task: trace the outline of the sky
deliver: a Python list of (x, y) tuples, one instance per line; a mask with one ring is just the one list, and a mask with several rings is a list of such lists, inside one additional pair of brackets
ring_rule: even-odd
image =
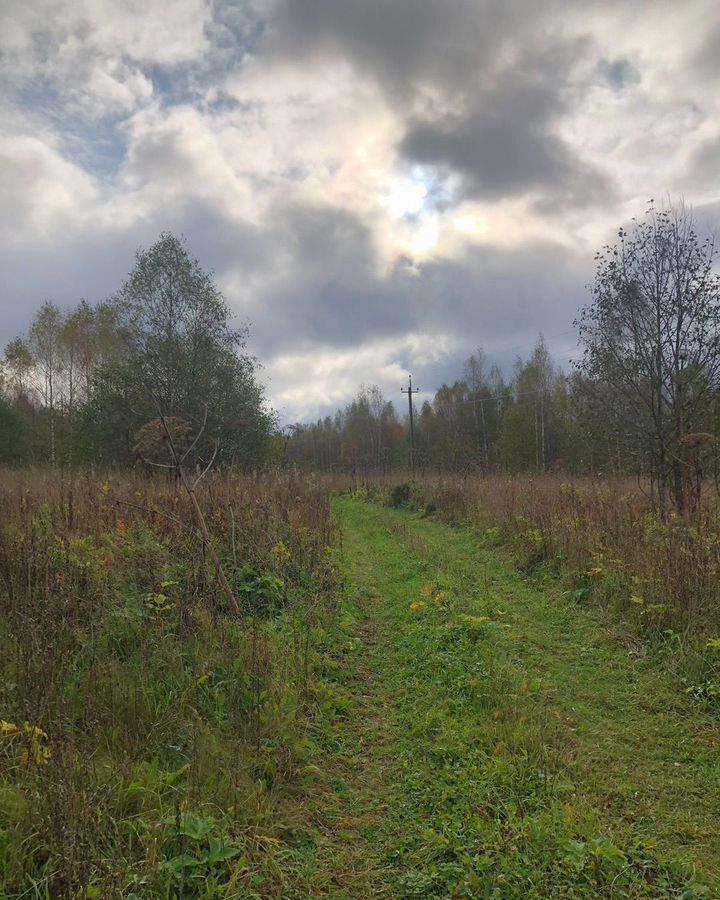
[(720, 12), (716, 0), (592, 2), (447, 0), (5, 0), (0, 5), (0, 346), (25, 330), (34, 311), (48, 298), (67, 309), (82, 297), (94, 302), (113, 294), (132, 267), (135, 253), (166, 230), (185, 235), (190, 252), (213, 274), (239, 321), (250, 324), (249, 349), (262, 363), (261, 377), (281, 421), (311, 420), (346, 403), (362, 384), (377, 384), (396, 402), (411, 370), (421, 398), (460, 375), (463, 360), (478, 346), (508, 370), (517, 355), (528, 356), (540, 330), (560, 364), (578, 354), (572, 321), (587, 299), (597, 250), (634, 216), (642, 216), (649, 200), (691, 203), (702, 227), (714, 228), (720, 216)]

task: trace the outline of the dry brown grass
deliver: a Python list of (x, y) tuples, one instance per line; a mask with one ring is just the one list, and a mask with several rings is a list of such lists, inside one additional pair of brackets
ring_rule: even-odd
[[(191, 874), (182, 861), (189, 851), (205, 860), (194, 873), (210, 884), (243, 879), (247, 868), (232, 872), (233, 860), (253, 853), (253, 835), (293, 826), (293, 795), (310, 752), (305, 724), (315, 715), (317, 667), (323, 665), (322, 645), (334, 623), (340, 577), (330, 547), (337, 544), (326, 490), (310, 478), (279, 474), (264, 476), (216, 475), (203, 482), (198, 495), (218, 554), (247, 614), (243, 619), (231, 614), (196, 530), (188, 496), (171, 480), (127, 473), (102, 476), (35, 470), (0, 474), (0, 634), (0, 718), (19, 729), (0, 732), (0, 895), (33, 897), (126, 896), (196, 896), (179, 883)], [(24, 761), (25, 723), (46, 733), (37, 740), (50, 751), (49, 762)], [(232, 859), (207, 862), (210, 836), (238, 850)], [(198, 820), (210, 835), (194, 842), (182, 833), (185, 823)]]
[[(520, 550), (522, 564), (531, 569), (539, 565), (574, 577), (579, 598), (585, 592), (605, 596), (652, 632), (672, 630), (683, 637), (715, 638), (720, 632), (720, 507), (710, 491), (691, 518), (670, 514), (663, 519), (658, 515), (644, 486), (630, 480), (595, 480), (556, 475), (532, 476), (415, 476), (411, 481), (410, 504), (449, 522), (470, 524), (489, 541), (510, 541)], [(388, 498), (400, 479), (387, 477), (344, 482), (346, 489), (367, 491)], [(331, 483), (339, 489), (341, 478)]]

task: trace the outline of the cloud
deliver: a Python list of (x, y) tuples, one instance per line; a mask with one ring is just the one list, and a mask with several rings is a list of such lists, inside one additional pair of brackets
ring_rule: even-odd
[(44, 140), (28, 133), (0, 138), (0, 195), (3, 201), (0, 228), (4, 241), (11, 245), (24, 234), (32, 233), (40, 240), (51, 238), (58, 230), (75, 225), (78, 206), (91, 205), (97, 196), (97, 188), (92, 177), (63, 158), (54, 146), (52, 138)]
[[(379, 382), (395, 392), (399, 374), (411, 367), (426, 387), (459, 373), (463, 357), (481, 343), (492, 357), (509, 365), (516, 346), (530, 348), (538, 331), (566, 335), (591, 274), (593, 253), (652, 196), (681, 195), (711, 215), (720, 200), (715, 176), (720, 105), (714, 89), (717, 31), (707, 27), (709, 0), (647, 7), (641, 19), (623, 3), (495, 2), (488, 0), (359, 0), (351, 3), (334, 0), (65, 0), (7, 1), (0, 12), (0, 115), (0, 267), (4, 274), (0, 343), (15, 335), (45, 298), (64, 304), (105, 298), (121, 284), (138, 246), (149, 246), (163, 229), (185, 234), (190, 249), (214, 274), (240, 321), (251, 322), (251, 349), (265, 361), (271, 397), (290, 419), (344, 402), (360, 382)], [(572, 336), (549, 344), (566, 357)]]
[(40, 0), (30, 4), (15, 0), (8, 0), (4, 5), (0, 21), (0, 46), (3, 75), (16, 84), (39, 78), (51, 83), (60, 95), (83, 102), (93, 100), (100, 112), (109, 104), (111, 111), (124, 91), (145, 96), (147, 89), (146, 78), (138, 68), (144, 65), (172, 66), (197, 60), (207, 48), (205, 28), (210, 18), (210, 6), (203, 0), (176, 0), (172, 3), (146, 3), (139, 0), (122, 0), (110, 3), (103, 0), (79, 0), (70, 4), (57, 0)]
[(549, 194), (585, 205), (607, 200), (612, 193), (612, 180), (598, 168), (580, 159), (567, 143), (552, 131), (543, 109), (547, 98), (544, 92), (530, 89), (480, 103), (463, 116), (448, 116), (438, 120), (413, 124), (401, 142), (400, 151), (411, 161), (437, 167), (448, 176), (456, 172), (461, 178), (458, 195), (464, 198), (494, 201), (529, 193), (545, 197)]
[(277, 5), (268, 35), (271, 57), (313, 59), (319, 55), (347, 60), (359, 71), (376, 79), (386, 93), (397, 102), (406, 103), (409, 98), (430, 103), (440, 99), (439, 93), (450, 96), (476, 88), (479, 74), (491, 70), (507, 49), (506, 41), (531, 32), (548, 4), (541, 2), (529, 4), (514, 0), (500, 4), (486, 0), (437, 0), (433, 2), (366, 0), (354, 3), (339, 3), (334, 0), (285, 0)]
[(627, 58), (619, 58), (612, 60), (603, 58), (599, 61), (597, 69), (598, 73), (602, 79), (604, 79), (611, 88), (618, 91), (623, 89), (630, 85), (634, 85), (640, 83), (640, 74), (635, 66)]

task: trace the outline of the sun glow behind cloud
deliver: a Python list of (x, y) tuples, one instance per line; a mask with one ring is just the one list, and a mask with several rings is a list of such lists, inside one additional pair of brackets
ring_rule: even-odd
[(397, 383), (398, 368), (426, 369), (428, 384), (459, 375), (463, 358), (481, 341), (487, 351), (517, 343), (517, 330), (564, 332), (582, 300), (596, 249), (651, 196), (683, 195), (711, 217), (718, 194), (716, 162), (720, 148), (716, 14), (710, 0), (692, 0), (681, 6), (649, 5), (640, 20), (621, 2), (570, 6), (539, 0), (518, 16), (513, 4), (385, 2), (341, 3), (336, 0), (177, 0), (170, 9), (158, 0), (7, 0), (0, 7), (0, 77), (3, 82), (3, 134), (0, 143), (0, 264), (4, 277), (0, 345), (25, 328), (29, 311), (51, 296), (62, 305), (108, 296), (131, 267), (134, 248), (151, 243), (164, 228), (183, 233), (203, 266), (213, 269), (239, 319), (251, 322), (251, 348), (265, 363), (271, 398), (289, 417), (340, 402), (361, 382)]

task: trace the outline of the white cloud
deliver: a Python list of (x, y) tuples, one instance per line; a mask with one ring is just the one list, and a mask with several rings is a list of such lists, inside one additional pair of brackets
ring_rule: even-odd
[[(556, 0), (540, 0), (525, 17), (515, 13), (528, 4), (447, 3), (420, 8), (410, 2), (347, 4), (332, 0), (226, 2), (215, 0), (6, 0), (0, 13), (0, 78), (5, 89), (0, 142), (0, 254), (9, 287), (2, 303), (29, 303), (29, 291), (71, 299), (103, 289), (132, 265), (132, 247), (150, 242), (161, 228), (185, 232), (202, 263), (212, 266), (239, 315), (256, 320), (274, 402), (293, 418), (345, 401), (362, 381), (393, 385), (411, 362), (440, 369), (486, 336), (539, 330), (582, 303), (594, 252), (628, 216), (642, 213), (647, 199), (671, 193), (705, 205), (720, 197), (711, 165), (720, 119), (707, 24), (717, 18), (711, 0), (649, 5), (640, 17), (626, 3), (580, 4), (570, 9)], [(482, 124), (501, 121), (507, 136), (522, 135), (528, 117), (537, 123), (532, 145), (548, 151), (544, 175), (505, 167), (501, 140), (488, 169), (472, 154), (488, 148)], [(441, 144), (450, 164), (419, 166), (402, 153), (403, 139), (419, 115), (433, 126), (453, 124), (472, 144)], [(483, 189), (463, 195), (463, 179), (470, 170)], [(483, 182), (494, 174), (509, 181), (502, 192)], [(479, 97), (494, 108), (495, 120), (483, 118)]]
[(281, 356), (268, 363), (266, 371), (277, 406), (282, 416), (292, 420), (312, 420), (324, 414), (328, 409), (342, 405), (357, 392), (359, 385), (367, 383), (377, 384), (391, 400), (407, 381), (409, 360), (415, 360), (420, 368), (447, 358), (457, 344), (451, 335), (408, 334), (399, 340), (380, 340), (342, 351), (314, 348), (301, 353)]
[(100, 117), (128, 113), (148, 100), (153, 92), (152, 81), (141, 68), (156, 66), (170, 67), (199, 61), (210, 48), (204, 33), (212, 18), (209, 0), (162, 0), (153, 4), (137, 0), (83, 0), (40, 0), (30, 3), (19, 0), (5, 0), (0, 15), (0, 72), (7, 83), (22, 88), (43, 86), (85, 113)]
[(3, 238), (9, 244), (35, 239), (53, 242), (64, 229), (81, 227), (85, 211), (94, 204), (98, 192), (93, 178), (81, 169), (64, 159), (52, 145), (52, 140), (29, 135), (0, 136), (0, 196), (2, 200), (2, 214), (0, 218), (0, 227)]

